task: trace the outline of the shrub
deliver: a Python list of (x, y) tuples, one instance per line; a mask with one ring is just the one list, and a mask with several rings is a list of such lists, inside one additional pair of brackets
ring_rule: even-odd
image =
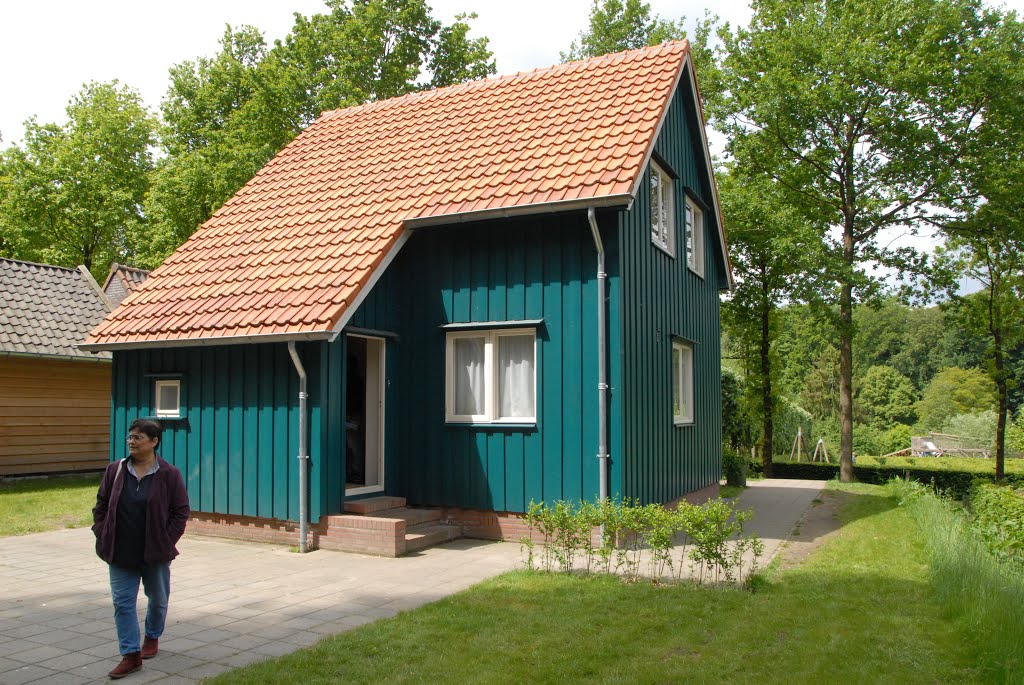
[[(699, 506), (682, 503), (673, 511), (656, 504), (641, 506), (637, 502), (609, 500), (594, 503), (557, 501), (551, 504), (531, 502), (524, 519), (531, 533), (520, 540), (525, 565), (530, 569), (592, 572), (596, 568), (604, 573), (616, 572), (630, 582), (639, 579), (643, 556), (647, 557), (649, 577), (653, 580), (682, 580), (684, 569), (689, 568), (693, 579), (698, 583), (713, 582), (742, 583), (756, 572), (763, 544), (755, 534), (744, 534), (744, 525), (751, 517), (750, 511), (736, 511), (735, 503), (716, 499)], [(594, 547), (591, 532), (602, 525), (604, 534), (598, 546)], [(535, 533), (541, 538), (539, 558), (533, 537)], [(581, 558), (585, 561), (581, 569), (577, 561)]]
[(746, 483), (747, 469), (749, 460), (744, 456), (737, 453), (731, 446), (723, 445), (723, 473), (725, 477), (727, 485), (738, 487), (745, 487)]
[(993, 448), (995, 441), (997, 417), (994, 410), (989, 409), (982, 411), (955, 415), (948, 418), (943, 425), (942, 432), (950, 435), (954, 435), (963, 438), (963, 446), (967, 448), (980, 449), (989, 449)]
[(1010, 487), (978, 482), (971, 491), (969, 501), (974, 527), (994, 555), (1003, 560), (1019, 564), (1024, 568), (1024, 494), (1017, 492)]
[[(986, 472), (954, 470), (937, 465), (922, 463), (932, 459), (928, 459), (906, 460), (908, 466), (893, 463), (894, 459), (890, 459), (884, 464), (854, 464), (854, 476), (858, 481), (873, 484), (885, 484), (894, 478), (911, 480), (930, 485), (934, 490), (956, 499), (966, 498), (977, 479), (986, 480), (990, 482), (994, 480), (994, 472)], [(776, 462), (773, 467), (774, 477), (781, 478), (820, 480), (829, 480), (838, 477), (839, 468), (837, 464)], [(1024, 487), (1024, 473), (1007, 473), (1004, 478), (1007, 483)]]

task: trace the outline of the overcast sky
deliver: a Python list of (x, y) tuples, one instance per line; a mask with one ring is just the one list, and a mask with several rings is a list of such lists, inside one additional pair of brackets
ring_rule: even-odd
[[(323, 0), (175, 0), (169, 3), (146, 0), (21, 0), (3, 3), (0, 20), (0, 130), (4, 145), (21, 140), (24, 120), (35, 114), (40, 122), (65, 122), (64, 107), (85, 82), (118, 80), (139, 90), (148, 106), (156, 111), (168, 87), (168, 68), (179, 62), (216, 54), (225, 25), (250, 24), (260, 29), (270, 43), (290, 32), (295, 11), (307, 16), (328, 11)], [(560, 50), (565, 50), (586, 24), (592, 0), (515, 0), (509, 1), (433, 0), (434, 16), (448, 24), (459, 12), (477, 12), (471, 36), (489, 36), (500, 74), (557, 64)], [(703, 14), (704, 4), (653, 0), (652, 9), (662, 17), (676, 19), (686, 14), (691, 20)], [(715, 3), (715, 10), (725, 20), (746, 22), (751, 12), (745, 0), (726, 0)]]

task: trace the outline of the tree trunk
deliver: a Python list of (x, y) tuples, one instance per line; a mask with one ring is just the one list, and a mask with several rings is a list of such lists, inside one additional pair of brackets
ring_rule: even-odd
[(852, 216), (848, 216), (844, 228), (844, 241), (843, 256), (847, 271), (842, 277), (840, 300), (840, 412), (841, 432), (840, 455), (840, 482), (854, 482), (852, 441), (853, 419), (852, 382), (852, 339), (853, 335), (852, 312), (853, 303), (851, 282), (854, 257), (853, 223)]
[(770, 362), (770, 310), (766, 305), (761, 312), (760, 368), (762, 380), (763, 441), (762, 460), (764, 477), (768, 478), (772, 477), (774, 427), (773, 416), (772, 388)]
[(1006, 421), (1008, 404), (1008, 386), (1005, 372), (1002, 346), (1003, 336), (1001, 301), (996, 299), (1002, 295), (998, 289), (998, 279), (992, 276), (989, 294), (989, 325), (993, 340), (993, 355), (994, 373), (998, 394), (998, 407), (995, 446), (995, 481), (1001, 481), (1004, 476), (1005, 440)]

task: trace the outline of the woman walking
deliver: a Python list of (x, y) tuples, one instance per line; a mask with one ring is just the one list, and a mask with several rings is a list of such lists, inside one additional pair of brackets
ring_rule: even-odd
[[(161, 424), (149, 419), (137, 419), (131, 423), (127, 437), (129, 456), (108, 465), (101, 482), (93, 511), (97, 553), (108, 565), (115, 620), (122, 662), (108, 674), (111, 679), (119, 679), (142, 668), (142, 660), (156, 656), (158, 649), (158, 640), (164, 630), (170, 586), (170, 563), (178, 554), (175, 544), (183, 534), (190, 512), (187, 493), (179, 470), (156, 454), (162, 435)], [(136, 605), (140, 580), (148, 600), (144, 640), (141, 645)]]

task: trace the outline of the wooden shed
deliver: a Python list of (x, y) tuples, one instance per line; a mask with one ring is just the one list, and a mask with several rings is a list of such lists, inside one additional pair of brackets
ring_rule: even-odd
[(0, 258), (0, 476), (36, 474), (101, 469), (110, 459), (110, 396), (111, 356), (109, 352), (83, 352), (76, 346), (113, 309), (86, 267), (72, 269)]
[[(533, 501), (621, 496), (664, 503), (694, 492), (714, 493), (721, 473), (719, 294), (732, 280), (689, 45), (683, 41), (327, 112), (285, 148), (92, 333), (85, 349), (114, 351), (113, 433), (118, 436), (135, 416), (160, 416), (167, 426), (162, 454), (184, 472), (193, 507), (203, 521), (245, 530), (282, 529), (306, 516), (323, 544), (335, 526), (358, 528), (343, 513), (403, 502), (432, 507), (473, 535), (513, 536), (516, 517)], [(116, 443), (111, 457), (124, 456), (124, 445)]]

